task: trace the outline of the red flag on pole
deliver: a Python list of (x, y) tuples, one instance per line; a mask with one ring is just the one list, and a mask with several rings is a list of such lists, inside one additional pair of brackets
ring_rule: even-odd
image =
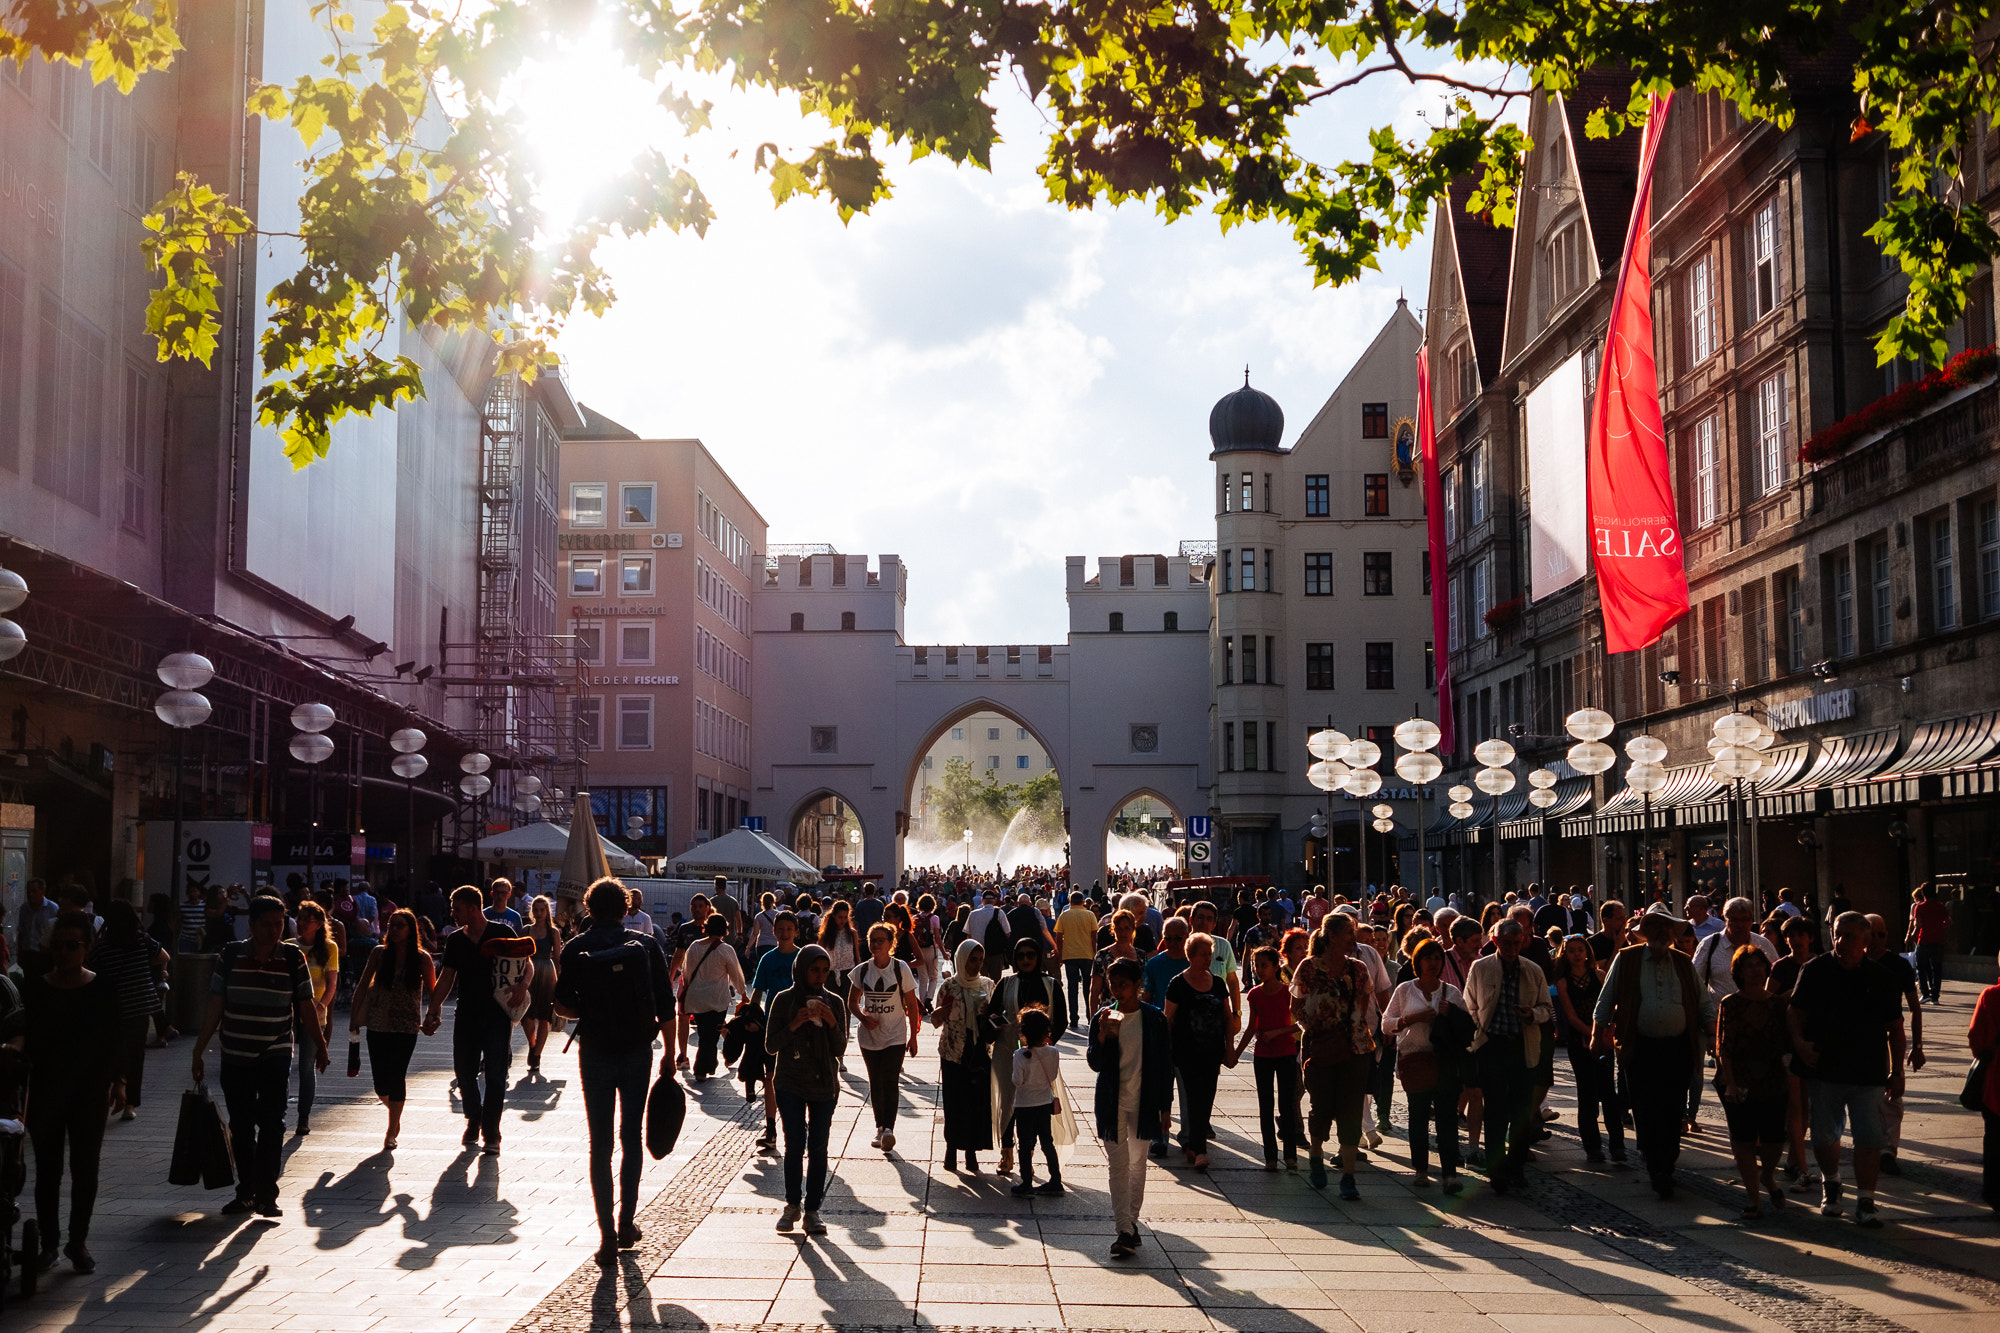
[(1436, 443), (1427, 349), (1420, 345), (1417, 354), (1418, 392), (1417, 425), (1418, 443), (1421, 454), (1433, 591), (1434, 655), (1438, 699), (1437, 719), (1441, 734), (1438, 750), (1447, 756), (1453, 752), (1455, 740), (1449, 664), (1450, 658), (1447, 558), (1443, 523), (1444, 503)]
[(1650, 196), (1655, 163), (1671, 99), (1656, 96), (1643, 132), (1638, 183), (1602, 362), (1587, 449), (1587, 474), (1594, 554), (1608, 653), (1635, 651), (1657, 642), (1667, 626), (1687, 612), (1689, 600), (1676, 506), (1665, 444), (1656, 372), (1650, 278)]

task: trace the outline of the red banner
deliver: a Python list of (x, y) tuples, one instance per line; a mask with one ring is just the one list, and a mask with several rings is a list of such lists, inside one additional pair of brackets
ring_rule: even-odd
[(1436, 441), (1427, 348), (1420, 346), (1417, 355), (1418, 400), (1417, 429), (1422, 468), (1433, 591), (1434, 658), (1436, 666), (1437, 720), (1442, 735), (1437, 752), (1447, 757), (1453, 752), (1455, 739), (1450, 676), (1449, 602), (1450, 584), (1443, 519), (1444, 503)]
[(1636, 651), (1652, 644), (1688, 609), (1688, 591), (1675, 498), (1663, 432), (1655, 362), (1650, 275), (1650, 198), (1654, 168), (1671, 99), (1655, 97), (1642, 140), (1638, 183), (1602, 361), (1587, 449), (1587, 474), (1593, 547), (1608, 653)]

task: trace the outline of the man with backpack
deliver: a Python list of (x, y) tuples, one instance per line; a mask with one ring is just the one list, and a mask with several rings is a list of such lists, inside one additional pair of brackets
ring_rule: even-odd
[(999, 906), (999, 895), (989, 888), (982, 896), (982, 904), (969, 915), (966, 925), (966, 937), (980, 941), (984, 952), (984, 974), (996, 983), (1006, 975), (1013, 929), (1007, 913)]
[[(468, 1149), (484, 1139), (484, 1154), (491, 1156), (500, 1154), (502, 1112), (508, 1084), (513, 1024), (528, 1005), (527, 985), (519, 985), (519, 1008), (511, 1014), (497, 993), (496, 965), (509, 958), (518, 962), (524, 950), (529, 963), (525, 975), (532, 976), (533, 945), (505, 922), (491, 919), (485, 914), (483, 896), (477, 886), (463, 885), (451, 895), (452, 917), (458, 929), (446, 937), (422, 1032), (430, 1036), (440, 1027), (442, 1004), (457, 986), (458, 996), (453, 1035), (454, 1070), (467, 1123), (462, 1142)], [(479, 1080), (482, 1064), (487, 1082), (482, 1098)]]
[[(576, 1039), (581, 1045), (579, 1066), (590, 1144), (590, 1181), (602, 1241), (595, 1260), (605, 1269), (615, 1268), (619, 1250), (635, 1248), (643, 1237), (634, 1220), (644, 1162), (644, 1116), (651, 1070), (651, 1046), (656, 1035), (665, 1043), (661, 1074), (671, 1072), (676, 1007), (666, 960), (656, 942), (621, 925), (628, 901), (623, 884), (609, 878), (596, 881), (585, 894), (591, 925), (562, 948), (554, 1000), (557, 1014), (577, 1020)], [(611, 1169), (613, 1114), (618, 1116), (617, 1137), (620, 1165), (615, 1226)]]

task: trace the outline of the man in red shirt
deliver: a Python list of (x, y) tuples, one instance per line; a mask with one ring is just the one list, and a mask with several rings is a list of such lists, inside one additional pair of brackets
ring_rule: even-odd
[(1915, 890), (1915, 900), (1910, 916), (1908, 940), (1915, 947), (1918, 984), (1924, 1003), (1934, 1005), (1939, 1003), (1943, 978), (1943, 960), (1950, 933), (1951, 915), (1948, 905), (1927, 880)]

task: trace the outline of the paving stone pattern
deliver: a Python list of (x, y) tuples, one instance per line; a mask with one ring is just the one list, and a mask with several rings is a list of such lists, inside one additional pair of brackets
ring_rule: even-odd
[[(58, 1267), (30, 1302), (9, 1301), (0, 1329), (403, 1330), (407, 1333), (706, 1328), (723, 1333), (867, 1333), (914, 1327), (971, 1330), (1337, 1330), (1341, 1333), (1802, 1333), (1839, 1326), (1855, 1333), (1995, 1333), (2000, 1327), (2000, 1231), (1976, 1206), (1979, 1122), (1952, 1105), (1966, 1062), (1957, 1050), (1975, 988), (1956, 985), (1931, 1021), (1932, 1064), (1914, 1082), (1903, 1156), (1916, 1170), (1882, 1184), (1887, 1230), (1866, 1234), (1801, 1205), (1746, 1226), (1712, 1098), (1707, 1133), (1688, 1142), (1676, 1201), (1656, 1201), (1639, 1171), (1586, 1167), (1571, 1128), (1563, 1076), (1554, 1103), (1564, 1111), (1524, 1190), (1498, 1197), (1471, 1176), (1460, 1198), (1414, 1188), (1401, 1136), (1388, 1138), (1361, 1169), (1359, 1204), (1311, 1189), (1302, 1174), (1262, 1172), (1249, 1065), (1224, 1074), (1211, 1172), (1155, 1164), (1149, 1179), (1145, 1245), (1132, 1261), (1110, 1261), (1104, 1162), (1090, 1132), (1065, 1155), (1066, 1198), (1012, 1199), (987, 1152), (982, 1176), (943, 1173), (931, 1046), (907, 1067), (895, 1155), (871, 1151), (859, 1059), (852, 1060), (834, 1130), (826, 1237), (776, 1234), (781, 1164), (753, 1148), (760, 1117), (732, 1083), (691, 1087), (688, 1124), (673, 1156), (646, 1167), (643, 1244), (606, 1275), (589, 1258), (596, 1242), (575, 1058), (550, 1048), (546, 1076), (511, 1093), (501, 1158), (462, 1151), (444, 1036), (421, 1043), (401, 1147), (379, 1152), (382, 1120), (363, 1079), (323, 1077), (311, 1137), (290, 1144), (280, 1221), (220, 1219), (221, 1196), (164, 1186), (174, 1108), (186, 1078), (186, 1041), (149, 1058), (150, 1101), (137, 1123), (111, 1125), (93, 1249), (101, 1267), (88, 1279)], [(1087, 1099), (1091, 1080), (1074, 1038), (1061, 1047), (1072, 1091)]]

